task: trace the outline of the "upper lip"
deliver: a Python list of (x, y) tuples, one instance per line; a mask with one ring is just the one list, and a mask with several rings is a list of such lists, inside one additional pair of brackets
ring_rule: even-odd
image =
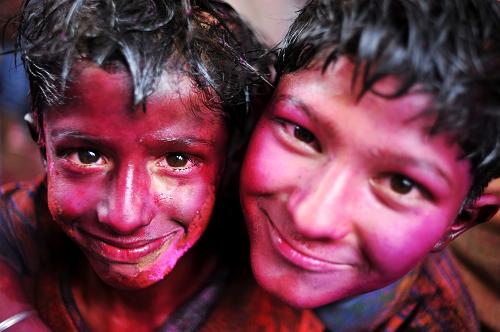
[(296, 251), (302, 255), (326, 264), (339, 265), (348, 265), (350, 266), (355, 265), (348, 262), (342, 263), (338, 261), (322, 258), (310, 253), (308, 250), (304, 250), (302, 246), (296, 244), (295, 241), (290, 241), (289, 237), (283, 236), (283, 233), (273, 222), (266, 210), (262, 208), (260, 208), (263, 213), (266, 217), (271, 226), (275, 229), (276, 233), (281, 237), (282, 241), (285, 241), (292, 249)]
[(128, 239), (125, 237), (118, 237), (113, 239), (100, 235), (95, 234), (82, 229), (80, 231), (90, 237), (95, 239), (95, 240), (103, 242), (111, 246), (121, 249), (130, 249), (139, 248), (144, 246), (157, 240), (165, 237), (171, 234), (176, 231), (170, 232), (161, 236), (153, 238), (141, 239), (140, 240), (132, 238)]

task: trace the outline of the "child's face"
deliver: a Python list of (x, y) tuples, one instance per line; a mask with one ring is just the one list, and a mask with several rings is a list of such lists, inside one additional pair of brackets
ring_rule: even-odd
[[(461, 149), (445, 134), (430, 137), (426, 131), (433, 121), (428, 117), (414, 117), (428, 106), (430, 98), (421, 94), (410, 94), (402, 98), (390, 100), (368, 93), (358, 103), (351, 89), (352, 64), (342, 59), (323, 75), (320, 70), (305, 70), (283, 77), (268, 109), (259, 122), (252, 138), (242, 170), (241, 196), (250, 234), (252, 266), (257, 279), (264, 287), (288, 302), (301, 307), (316, 306), (382, 287), (404, 275), (418, 263), (446, 233), (453, 223), (470, 186), (469, 163), (458, 159)], [(377, 91), (389, 91), (395, 80), (386, 80), (376, 85)]]
[(74, 83), (69, 92), (72, 99), (63, 106), (47, 110), (44, 119), (44, 130), (47, 152), (48, 200), (51, 213), (60, 226), (85, 253), (95, 272), (107, 283), (122, 288), (145, 287), (163, 278), (190, 247), (196, 242), (207, 226), (213, 206), (219, 178), (223, 168), (227, 142), (227, 132), (223, 119), (203, 106), (187, 79), (175, 75), (163, 74), (159, 87), (147, 100), (147, 110), (143, 113), (142, 106), (133, 111), (131, 89), (128, 74), (121, 72), (111, 73), (88, 63), (75, 69)]

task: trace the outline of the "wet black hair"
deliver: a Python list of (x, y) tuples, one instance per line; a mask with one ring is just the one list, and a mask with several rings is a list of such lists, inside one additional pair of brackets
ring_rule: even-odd
[(278, 81), (283, 75), (310, 67), (320, 65), (326, 75), (326, 69), (341, 56), (349, 58), (355, 66), (353, 80), (362, 83), (360, 98), (368, 91), (382, 95), (373, 88), (376, 83), (387, 76), (397, 76), (400, 84), (394, 92), (383, 97), (396, 98), (417, 87), (433, 96), (432, 106), (422, 114), (435, 114), (436, 120), (429, 133), (452, 132), (463, 151), (463, 157), (470, 161), (473, 180), (468, 199), (478, 197), (491, 179), (500, 176), (500, 2), (494, 0), (313, 0), (306, 5), (292, 25), (279, 50), (276, 68)]
[(133, 104), (146, 106), (145, 100), (155, 89), (161, 75), (167, 64), (191, 79), (203, 99), (212, 109), (217, 110), (234, 122), (242, 122), (251, 97), (267, 90), (262, 83), (269, 68), (270, 61), (260, 52), (261, 46), (250, 30), (229, 5), (219, 1), (189, 0), (25, 0), (20, 14), (17, 41), (17, 51), (21, 54), (30, 82), (33, 113), (37, 118), (35, 122), (40, 126), (41, 112), (48, 107), (65, 103), (66, 88), (71, 81), (71, 70), (75, 62), (81, 60), (91, 61), (102, 67), (115, 64), (125, 65), (131, 76), (133, 87)]

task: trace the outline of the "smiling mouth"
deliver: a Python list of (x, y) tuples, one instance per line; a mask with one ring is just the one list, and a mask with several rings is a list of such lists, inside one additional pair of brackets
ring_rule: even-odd
[(181, 231), (177, 230), (173, 231), (162, 237), (150, 240), (128, 241), (116, 241), (100, 238), (93, 235), (82, 230), (79, 231), (85, 236), (86, 245), (83, 249), (98, 259), (107, 263), (136, 264), (146, 259), (160, 251), (164, 248), (171, 245), (175, 237)]
[(291, 264), (305, 270), (313, 272), (329, 272), (341, 269), (352, 268), (351, 264), (331, 262), (326, 260), (309, 255), (298, 249), (285, 239), (278, 230), (265, 210), (261, 209), (261, 210), (268, 220), (269, 230), (269, 235), (273, 246), (280, 255)]

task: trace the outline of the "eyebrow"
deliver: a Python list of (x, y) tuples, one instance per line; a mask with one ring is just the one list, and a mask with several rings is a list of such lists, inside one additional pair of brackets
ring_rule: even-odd
[(176, 145), (189, 147), (190, 146), (201, 145), (212, 146), (216, 143), (212, 140), (190, 135), (179, 135), (173, 134), (159, 130), (159, 131), (148, 134), (141, 138), (141, 142), (158, 141), (169, 144), (174, 144)]
[(313, 124), (317, 125), (321, 125), (325, 127), (329, 130), (330, 137), (335, 138), (333, 137), (338, 137), (338, 129), (335, 124), (323, 120), (315, 113), (314, 108), (311, 107), (299, 98), (285, 93), (277, 95), (275, 104), (281, 102), (293, 105), (295, 107), (309, 118)]
[[(88, 135), (74, 129), (67, 129), (63, 128), (65, 129), (55, 129), (50, 132), (50, 136), (54, 139), (60, 139), (68, 137), (75, 138), (84, 139), (89, 140), (87, 139), (92, 139), (95, 137), (92, 135)], [(102, 138), (104, 137), (100, 137), (98, 138)]]
[(381, 160), (386, 163), (389, 162), (395, 163), (406, 166), (412, 166), (429, 170), (443, 179), (451, 189), (453, 183), (446, 172), (440, 167), (435, 163), (430, 161), (419, 159), (414, 158), (408, 155), (401, 154), (387, 149), (374, 148), (369, 151), (369, 156), (377, 160)]
[(302, 100), (294, 96), (287, 94), (280, 94), (276, 97), (276, 101), (275, 104), (279, 102), (285, 102), (294, 106), (295, 106), (315, 122), (319, 122), (318, 119), (309, 106), (309, 105), (305, 104)]
[[(157, 133), (149, 134), (141, 138), (139, 143), (145, 142), (147, 144), (148, 141), (159, 141), (170, 144), (180, 147), (187, 147), (191, 146), (202, 145), (212, 146), (216, 143), (214, 141), (193, 136), (182, 136), (178, 137), (174, 135), (163, 137), (158, 137), (162, 135), (161, 131)], [(73, 129), (55, 129), (49, 134), (53, 139), (58, 140), (66, 138), (70, 138), (81, 139), (87, 141), (107, 141), (110, 139), (105, 136), (100, 135), (96, 136), (95, 135), (82, 133), (81, 131)]]

